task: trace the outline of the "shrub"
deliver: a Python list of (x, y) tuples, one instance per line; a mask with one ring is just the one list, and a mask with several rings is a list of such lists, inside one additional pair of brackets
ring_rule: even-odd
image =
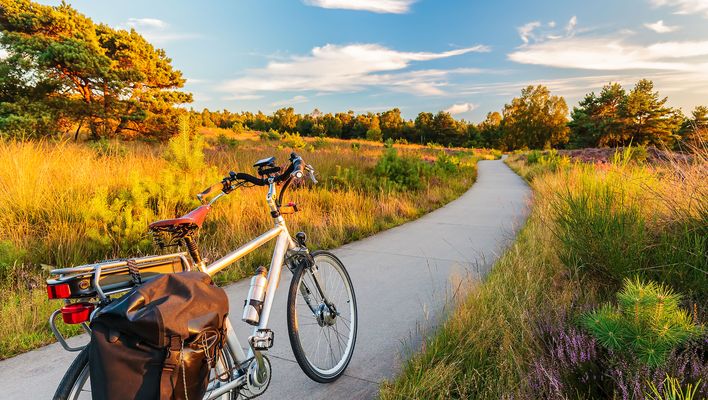
[(282, 135), (278, 132), (272, 129), (271, 129), (267, 132), (262, 132), (259, 136), (260, 140), (265, 141), (271, 141), (280, 140)]
[(542, 158), (542, 154), (540, 151), (536, 150), (532, 150), (532, 151), (528, 153), (527, 158), (526, 160), (529, 165), (533, 165), (539, 163), (540, 159)]
[(380, 129), (376, 128), (371, 128), (373, 129), (369, 129), (366, 133), (366, 139), (370, 141), (375, 141), (379, 142), (382, 141), (383, 135), (382, 137), (382, 132)]
[(234, 149), (238, 147), (240, 143), (237, 139), (229, 137), (223, 133), (221, 133), (217, 136), (216, 143), (217, 145), (229, 148), (230, 149)]
[(605, 305), (594, 311), (584, 314), (581, 324), (605, 347), (616, 352), (631, 352), (648, 365), (653, 366), (661, 365), (672, 350), (702, 332), (702, 328), (692, 322), (690, 314), (679, 308), (680, 296), (665, 286), (652, 282), (644, 283), (638, 279), (632, 280), (626, 279), (622, 290), (617, 294), (618, 306)]
[(180, 170), (187, 172), (200, 170), (205, 166), (205, 162), (203, 150), (204, 148), (204, 140), (202, 136), (195, 133), (191, 130), (188, 118), (184, 117), (180, 117), (178, 129), (178, 134), (173, 137), (169, 140), (165, 154), (165, 159)]
[(394, 144), (407, 145), (408, 143), (408, 141), (404, 138), (399, 138), (394, 141)]
[(395, 149), (391, 148), (386, 150), (375, 166), (374, 173), (383, 183), (390, 182), (394, 184), (395, 188), (404, 190), (409, 189), (420, 189), (423, 185), (422, 177), (426, 174), (429, 167), (422, 160), (411, 157), (400, 157)]
[(393, 139), (389, 138), (388, 139), (384, 141), (384, 148), (392, 148), (394, 144), (394, 143)]
[(326, 147), (327, 145), (327, 140), (322, 136), (318, 136), (314, 141), (312, 144), (313, 148), (316, 149), (321, 149)]
[(282, 136), (281, 141), (281, 145), (287, 148), (296, 149), (301, 149), (306, 147), (307, 145), (306, 141), (301, 137), (299, 133), (293, 133), (285, 132)]
[(445, 173), (452, 173), (458, 171), (460, 163), (459, 158), (452, 156), (448, 155), (446, 151), (441, 151), (438, 156), (436, 160), (435, 165), (436, 169)]

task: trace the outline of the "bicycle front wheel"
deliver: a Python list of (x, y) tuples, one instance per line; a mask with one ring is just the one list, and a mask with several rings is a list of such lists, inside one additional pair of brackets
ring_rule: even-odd
[(356, 300), (351, 280), (343, 264), (334, 254), (322, 250), (311, 253), (315, 263), (311, 266), (301, 267), (294, 271), (288, 298), (287, 319), (290, 340), (294, 355), (303, 372), (314, 381), (322, 383), (333, 382), (341, 376), (351, 360), (356, 340), (357, 330), (357, 309)]

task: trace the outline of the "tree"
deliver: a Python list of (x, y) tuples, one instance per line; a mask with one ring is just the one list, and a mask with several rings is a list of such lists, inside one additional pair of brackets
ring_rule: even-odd
[(679, 132), (682, 142), (691, 146), (704, 146), (708, 141), (708, 107), (704, 106), (697, 106), (692, 113), (692, 118), (686, 118), (683, 123)]
[(428, 140), (432, 140), (433, 136), (433, 123), (434, 115), (429, 112), (422, 112), (418, 114), (415, 120), (416, 137), (407, 138), (412, 142), (424, 143)]
[(278, 131), (283, 132), (294, 132), (297, 125), (299, 119), (299, 115), (294, 113), (294, 107), (288, 107), (286, 108), (281, 108), (275, 112), (272, 118), (272, 128)]
[[(116, 30), (102, 24), (96, 24), (65, 3), (55, 7), (40, 5), (27, 0), (0, 0), (0, 44), (7, 50), (8, 56), (2, 63), (12, 65), (24, 72), (20, 83), (36, 95), (43, 91), (42, 95), (32, 99), (32, 104), (43, 103), (63, 117), (82, 124), (85, 120), (95, 138), (106, 136), (161, 135), (175, 133), (177, 116), (181, 112), (174, 108), (175, 104), (191, 102), (191, 95), (177, 90), (185, 84), (181, 72), (173, 69), (170, 60), (163, 50), (156, 49), (135, 31)], [(22, 105), (24, 96), (16, 96), (8, 100)]]
[(637, 144), (671, 145), (677, 137), (675, 136), (683, 119), (679, 111), (665, 106), (667, 98), (659, 99), (659, 93), (654, 91), (653, 82), (642, 78), (629, 93), (620, 106), (620, 115), (623, 120), (624, 130), (622, 137), (626, 140), (621, 145), (628, 144), (627, 140)]
[(324, 128), (326, 136), (338, 138), (342, 136), (342, 123), (340, 120), (330, 113), (326, 113), (321, 119), (321, 123)]
[(482, 146), (489, 148), (500, 148), (500, 142), (502, 134), (501, 126), (502, 118), (501, 114), (495, 111), (487, 114), (486, 118), (478, 127), (482, 141)]
[(434, 117), (432, 123), (432, 136), (431, 140), (436, 143), (449, 145), (458, 142), (458, 131), (457, 123), (449, 112), (439, 111)]
[(511, 103), (504, 105), (502, 127), (503, 131), (502, 144), (508, 150), (527, 148), (537, 149), (554, 147), (566, 143), (568, 139), (567, 115), (568, 109), (565, 100), (561, 97), (551, 95), (547, 87), (540, 85), (532, 86), (522, 89), (521, 96), (513, 99)]
[(626, 92), (618, 83), (611, 83), (604, 86), (599, 96), (596, 96), (594, 92), (587, 95), (571, 113), (571, 121), (568, 125), (571, 131), (570, 142), (573, 147), (585, 147), (610, 146), (627, 141), (626, 134), (620, 112), (620, 106), (625, 101)]
[(401, 137), (402, 129), (404, 122), (401, 116), (401, 112), (399, 108), (395, 108), (381, 114), (380, 119), (380, 127), (382, 132), (385, 139), (391, 138), (393, 139), (397, 139)]

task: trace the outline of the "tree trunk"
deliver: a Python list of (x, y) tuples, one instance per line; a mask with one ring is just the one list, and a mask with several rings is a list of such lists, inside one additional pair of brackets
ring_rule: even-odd
[(81, 127), (82, 127), (83, 121), (83, 117), (79, 122), (79, 124), (76, 130), (74, 137), (74, 141), (77, 142)]

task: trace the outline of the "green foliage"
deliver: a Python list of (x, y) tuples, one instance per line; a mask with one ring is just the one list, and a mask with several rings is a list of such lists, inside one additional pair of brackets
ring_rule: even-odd
[(581, 324), (606, 348), (628, 355), (635, 355), (649, 366), (660, 366), (673, 349), (701, 333), (703, 328), (693, 323), (690, 314), (679, 308), (680, 297), (666, 286), (652, 282), (645, 283), (638, 279), (625, 279), (623, 289), (617, 294), (618, 306), (604, 305), (599, 309), (586, 314), (582, 317)]
[(216, 143), (217, 145), (227, 147), (231, 149), (237, 149), (240, 144), (240, 143), (237, 139), (233, 138), (230, 137), (222, 133), (217, 136)]
[[(185, 83), (180, 72), (172, 68), (171, 61), (162, 50), (156, 49), (135, 31), (117, 30), (103, 24), (97, 24), (65, 3), (52, 7), (38, 4), (28, 0), (0, 0), (0, 43), (9, 55), (1, 63), (0, 69), (7, 73), (0, 81), (0, 129), (13, 132), (38, 128), (43, 132), (65, 129), (74, 123), (87, 125), (95, 139), (105, 136), (132, 136), (136, 134), (163, 137), (174, 132), (176, 116), (180, 113), (172, 105), (191, 102), (191, 95), (177, 90)], [(49, 124), (52, 128), (42, 129)]]
[(204, 140), (202, 136), (193, 133), (189, 124), (188, 118), (182, 116), (179, 120), (179, 133), (169, 140), (165, 154), (165, 159), (177, 168), (185, 172), (196, 171), (204, 168), (205, 164), (204, 155)]
[(512, 150), (525, 148), (536, 149), (549, 148), (564, 144), (568, 141), (567, 115), (568, 109), (565, 100), (561, 97), (551, 95), (549, 89), (540, 85), (535, 87), (529, 86), (523, 89), (519, 98), (514, 98), (510, 104), (506, 104), (503, 111), (503, 120), (502, 124), (503, 134), (501, 141), (505, 149)]
[(16, 263), (21, 262), (25, 255), (26, 251), (13, 245), (13, 243), (7, 240), (0, 240), (0, 285), (6, 280), (9, 271)]
[(589, 93), (573, 110), (569, 126), (571, 130), (571, 144), (575, 147), (626, 146), (632, 143), (643, 145), (673, 145), (677, 138), (677, 132), (683, 121), (680, 111), (666, 106), (667, 98), (660, 99), (658, 92), (653, 91), (653, 84), (650, 80), (641, 79), (628, 94), (618, 83), (611, 83), (604, 86), (599, 96)]
[(648, 400), (692, 400), (697, 399), (697, 393), (702, 380), (698, 380), (695, 385), (689, 383), (684, 390), (679, 379), (671, 377), (667, 374), (665, 379), (662, 384), (660, 389), (652, 382), (648, 382), (651, 393), (647, 393), (645, 394)]
[(281, 144), (284, 148), (297, 149), (301, 149), (307, 147), (307, 142), (299, 135), (301, 134), (295, 133), (285, 132), (281, 138)]
[(374, 141), (378, 142), (382, 141), (383, 135), (381, 129), (375, 128), (373, 128), (366, 131), (366, 139), (370, 141)]
[(277, 141), (282, 139), (282, 135), (278, 132), (272, 129), (271, 129), (266, 132), (262, 132), (259, 136), (261, 140), (266, 141)]
[(389, 182), (395, 188), (401, 190), (414, 190), (419, 189), (423, 186), (423, 182), (422, 178), (428, 173), (430, 169), (429, 165), (417, 158), (411, 157), (400, 157), (396, 149), (391, 148), (386, 150), (375, 166), (374, 171), (374, 175), (378, 177), (382, 183), (382, 186), (388, 186)]
[(445, 151), (441, 151), (438, 156), (435, 162), (435, 167), (437, 171), (441, 171), (444, 173), (453, 173), (458, 171), (460, 167), (460, 161), (458, 157), (452, 156)]

